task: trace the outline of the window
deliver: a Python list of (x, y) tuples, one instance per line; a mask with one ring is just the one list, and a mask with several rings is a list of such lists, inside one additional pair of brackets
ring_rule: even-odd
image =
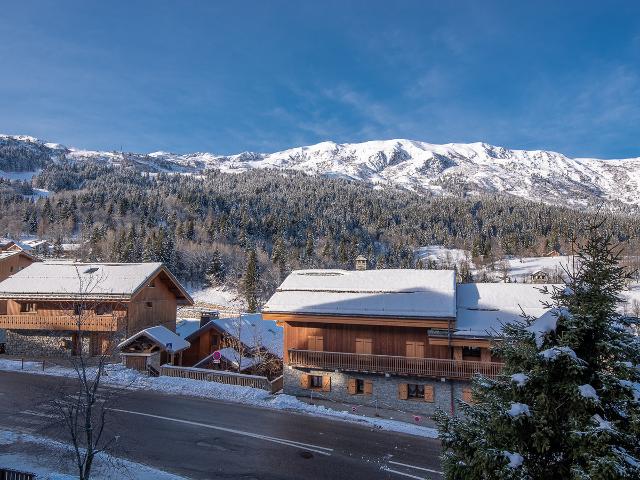
[(364, 394), (365, 383), (364, 380), (360, 379), (356, 379), (356, 394)]
[(148, 287), (150, 288), (154, 288), (155, 286), (155, 280), (153, 280), (149, 283)]
[(20, 307), (20, 311), (24, 313), (27, 313), (36, 312), (37, 308), (36, 307), (36, 303), (21, 303)]
[(152, 308), (153, 304), (152, 306), (152, 302), (146, 302), (146, 307), (148, 308)]
[(423, 399), (424, 397), (424, 385), (414, 384), (408, 384), (408, 398), (418, 398)]
[(14, 267), (12, 266), (10, 266), (10, 272), (11, 274), (14, 270)]
[(95, 309), (96, 316), (97, 315), (109, 315), (113, 313), (113, 305), (109, 304), (98, 304)]
[(322, 388), (323, 382), (323, 377), (319, 375), (311, 375), (310, 378), (310, 388)]
[(372, 339), (368, 338), (356, 338), (356, 353), (359, 354), (372, 354)]
[(81, 315), (83, 311), (83, 309), (82, 305), (76, 304), (74, 306), (74, 315)]
[(424, 342), (410, 341), (406, 341), (406, 356), (411, 357), (424, 358)]
[(323, 337), (321, 336), (308, 336), (308, 348), (306, 349), (313, 351), (324, 351), (323, 342)]
[(479, 347), (463, 347), (462, 349), (462, 353), (463, 357), (475, 357), (480, 358), (481, 356), (481, 348)]
[(218, 340), (218, 336), (217, 335), (213, 335), (211, 338), (211, 344), (213, 347), (217, 347), (219, 342)]
[(321, 390), (325, 392), (331, 391), (331, 379), (330, 375), (319, 375), (301, 374), (300, 379), (300, 384), (302, 388), (307, 389), (314, 389)]

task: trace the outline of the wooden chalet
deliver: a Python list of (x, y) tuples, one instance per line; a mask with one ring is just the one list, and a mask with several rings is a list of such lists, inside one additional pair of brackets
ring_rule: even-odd
[(419, 399), (429, 403), (437, 402), (442, 407), (448, 407), (455, 394), (470, 401), (469, 379), (476, 373), (495, 377), (503, 365), (490, 354), (491, 330), (502, 320), (517, 318), (520, 314), (518, 297), (524, 296), (527, 304), (540, 308), (540, 293), (531, 285), (515, 285), (516, 289), (525, 289), (506, 293), (512, 285), (500, 284), (470, 284), (456, 285), (454, 270), (302, 270), (291, 273), (263, 308), (263, 319), (276, 321), (284, 327), (285, 393), (300, 394), (315, 390), (326, 396), (348, 401), (351, 395), (382, 395), (390, 402), (389, 391), (398, 392), (391, 396), (399, 400)]
[[(282, 328), (274, 322), (263, 321), (261, 314), (244, 314), (238, 317), (222, 318), (203, 317), (200, 328), (187, 335), (185, 339), (192, 345), (183, 352), (182, 359), (183, 365), (204, 368), (227, 370), (238, 372), (264, 374), (271, 378), (282, 374)], [(216, 351), (218, 358), (213, 358)]]
[(78, 353), (80, 340), (77, 334), (90, 332), (90, 352), (96, 354), (102, 354), (110, 347), (112, 339), (125, 337), (151, 326), (161, 325), (175, 332), (177, 305), (191, 305), (193, 300), (171, 273), (160, 263), (136, 263), (128, 264), (106, 263), (82, 263), (49, 261), (34, 263), (0, 282), (0, 328), (7, 330), (6, 351), (10, 353), (52, 354), (56, 349), (47, 338), (60, 337), (60, 350), (70, 349), (72, 354)]
[(20, 250), (9, 250), (0, 252), (0, 282), (1, 282), (10, 276), (18, 272), (32, 264), (34, 262), (38, 260), (27, 252)]

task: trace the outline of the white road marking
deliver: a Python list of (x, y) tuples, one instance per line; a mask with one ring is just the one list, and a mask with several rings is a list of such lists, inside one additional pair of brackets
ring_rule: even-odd
[(325, 447), (274, 437), (223, 427), (203, 423), (151, 414), (114, 408), (109, 408), (108, 410), (124, 413), (143, 416), (195, 426), (228, 432), (249, 437), (299, 448), (303, 448), (323, 455), (330, 456), (333, 449)]
[(427, 480), (423, 477), (421, 477), (413, 475), (399, 471), (391, 469), (387, 467), (383, 467), (382, 470), (404, 476), (410, 478), (420, 480)]
[(50, 418), (60, 418), (56, 415), (43, 413), (35, 411), (27, 410), (20, 412), (22, 414)]
[(388, 463), (400, 466), (411, 468), (428, 472), (433, 473), (440, 475), (444, 475), (444, 472), (430, 469), (429, 468), (421, 467), (416, 466), (398, 462), (392, 461), (390, 460)]

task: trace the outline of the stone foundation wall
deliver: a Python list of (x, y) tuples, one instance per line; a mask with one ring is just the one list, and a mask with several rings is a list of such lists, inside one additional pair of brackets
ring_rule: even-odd
[[(351, 404), (368, 406), (396, 410), (429, 417), (439, 408), (447, 412), (451, 412), (452, 396), (452, 391), (454, 400), (462, 399), (462, 389), (469, 386), (469, 382), (447, 380), (443, 382), (438, 379), (431, 379), (419, 377), (399, 376), (392, 376), (339, 372), (309, 369), (303, 370), (284, 366), (284, 393), (299, 396), (324, 399)], [(434, 402), (427, 402), (422, 399), (415, 399), (403, 400), (399, 398), (398, 390), (401, 383), (428, 385), (433, 386), (434, 394)], [(331, 388), (329, 392), (325, 392), (318, 389), (306, 389), (301, 386), (301, 378), (303, 374), (331, 376)], [(372, 382), (373, 390), (372, 394), (359, 394), (353, 395), (348, 393), (348, 382), (350, 378), (360, 379)]]
[[(18, 355), (28, 357), (71, 357), (72, 349), (72, 336), (70, 332), (33, 331), (22, 330), (18, 331), (14, 330), (5, 330), (5, 353), (11, 355)], [(85, 355), (89, 355), (89, 336), (82, 337), (82, 350)]]

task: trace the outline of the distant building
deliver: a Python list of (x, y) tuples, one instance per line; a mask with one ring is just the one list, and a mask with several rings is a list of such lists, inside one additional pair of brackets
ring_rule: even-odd
[(27, 267), (38, 260), (28, 253), (21, 250), (11, 250), (9, 251), (4, 251), (0, 252), (0, 282)]
[(192, 299), (171, 273), (160, 263), (80, 263), (52, 261), (34, 263), (0, 282), (0, 328), (6, 329), (5, 349), (7, 353), (40, 356), (55, 356), (76, 355), (81, 351), (97, 355), (112, 350), (113, 343), (149, 327), (161, 325), (175, 332), (177, 305), (189, 305), (193, 303)]
[(549, 274), (547, 272), (540, 270), (537, 271), (531, 274), (531, 279), (532, 283), (541, 284), (548, 283), (550, 278)]

